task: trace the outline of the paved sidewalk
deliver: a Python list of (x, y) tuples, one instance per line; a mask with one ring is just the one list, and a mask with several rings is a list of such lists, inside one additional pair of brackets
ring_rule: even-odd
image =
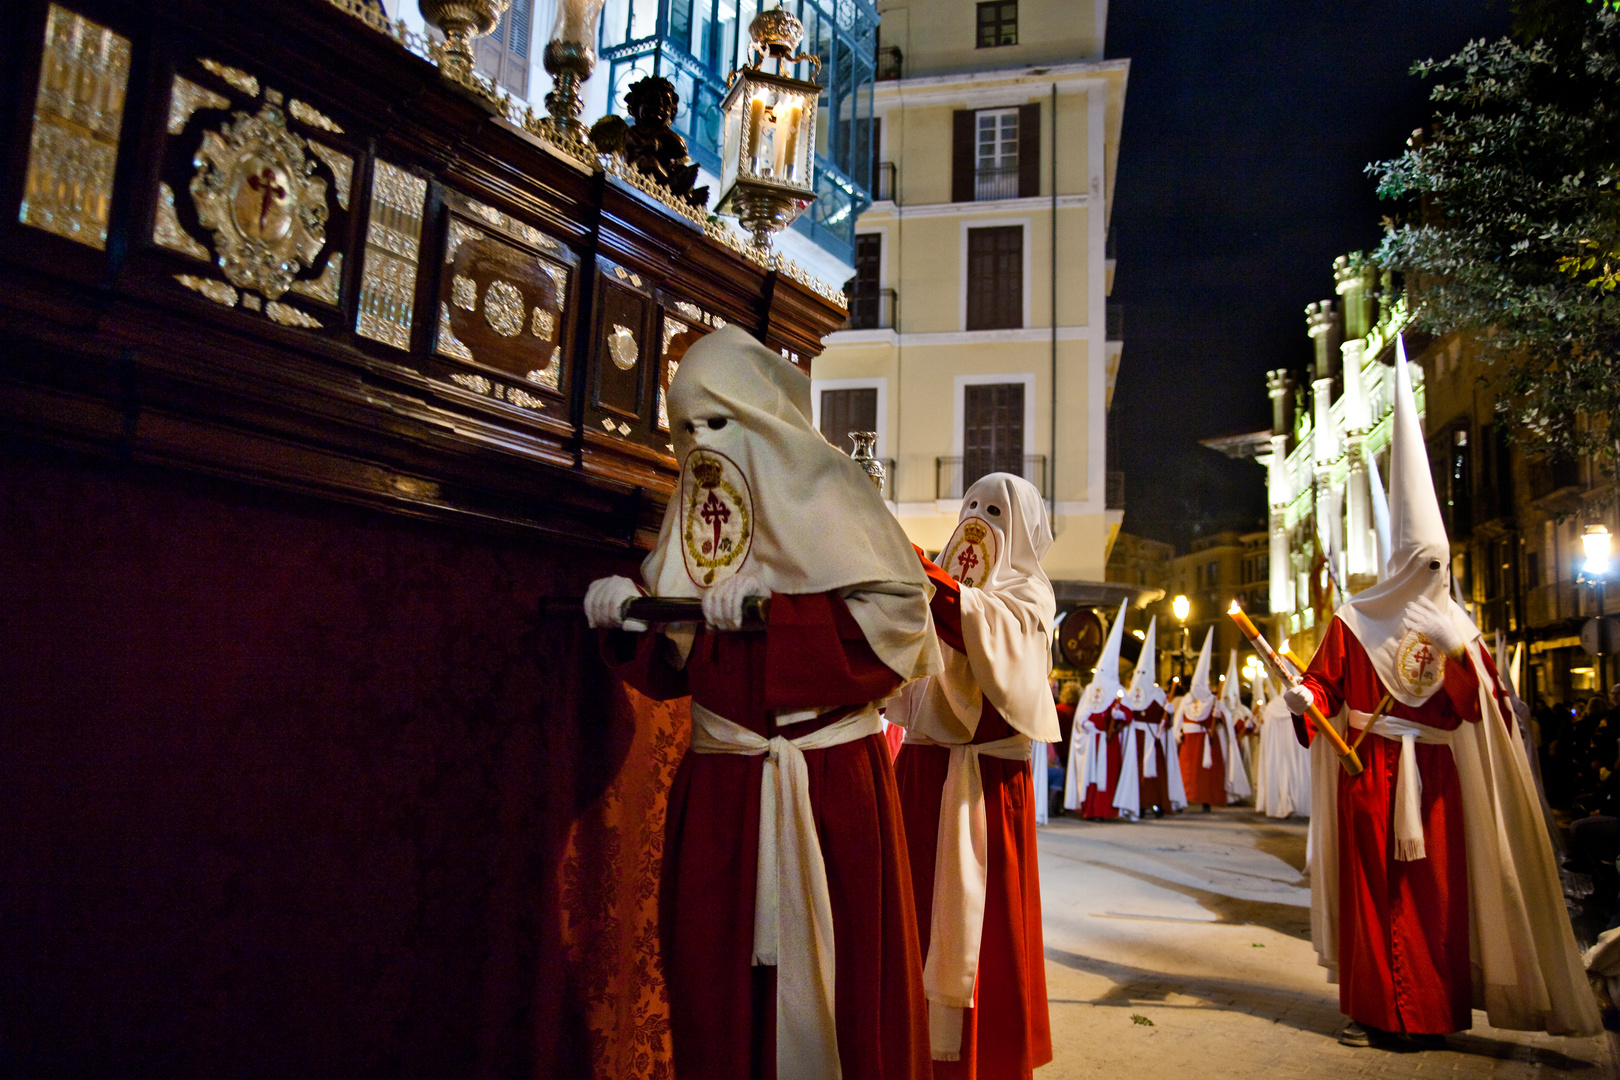
[(1493, 1030), (1477, 1011), (1474, 1031), (1449, 1037), (1447, 1049), (1404, 1053), (1341, 1047), (1334, 1038), (1343, 1019), (1337, 1008), (1337, 988), (1327, 984), (1310, 946), (1304, 822), (1281, 822), (1235, 808), (1138, 823), (1088, 823), (1062, 817), (1039, 832), (1048, 985), (1056, 1060), (1037, 1072), (1037, 1080), (1127, 1076), (1141, 1080), (1277, 1080), (1352, 1077), (1578, 1077), (1600, 1080), (1610, 1076), (1608, 1052), (1603, 1039), (1568, 1039)]

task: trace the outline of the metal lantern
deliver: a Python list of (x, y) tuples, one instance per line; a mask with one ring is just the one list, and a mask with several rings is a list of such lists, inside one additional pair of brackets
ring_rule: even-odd
[[(750, 24), (752, 64), (733, 71), (723, 106), (725, 128), (719, 213), (735, 216), (761, 247), (768, 245), (770, 235), (787, 227), (814, 201), (813, 161), (816, 107), (821, 85), (782, 74), (783, 66), (809, 60), (819, 76), (820, 60), (811, 54), (795, 54), (804, 31), (801, 22), (780, 8), (763, 11)], [(776, 60), (775, 74), (761, 69), (767, 58)]]

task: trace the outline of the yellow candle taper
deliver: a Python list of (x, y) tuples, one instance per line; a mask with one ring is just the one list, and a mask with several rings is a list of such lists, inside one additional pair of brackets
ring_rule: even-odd
[(750, 172), (758, 173), (758, 152), (765, 105), (763, 98), (756, 97), (750, 103), (749, 112), (746, 159)]
[[(1294, 686), (1298, 682), (1285, 671), (1280, 658), (1234, 599), (1227, 612), (1254, 648), (1261, 659), (1284, 686)], [(1355, 751), (1313, 703), (1307, 707), (1306, 714), (1333, 745), (1345, 770), (1352, 776), (1359, 774), (1364, 769)]]
[(799, 138), (799, 124), (802, 113), (801, 106), (795, 105), (786, 111), (786, 120), (778, 123), (778, 131), (786, 130), (786, 139), (780, 143), (781, 151), (776, 167), (776, 174), (779, 179), (789, 180), (794, 166), (797, 145)]

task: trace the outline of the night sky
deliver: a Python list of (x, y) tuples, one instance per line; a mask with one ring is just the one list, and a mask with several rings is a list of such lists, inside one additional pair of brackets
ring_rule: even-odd
[(1124, 304), (1124, 350), (1113, 406), (1115, 461), (1126, 474), (1125, 531), (1176, 543), (1181, 551), (1200, 530), (1265, 527), (1264, 472), (1252, 462), (1234, 462), (1197, 444), (1203, 438), (1270, 427), (1264, 371), (1279, 367), (1303, 368), (1313, 358), (1302, 309), (1309, 302), (1333, 297), (1332, 258), (1378, 244), (1381, 217), (1396, 208), (1377, 199), (1365, 164), (1399, 154), (1409, 133), (1432, 116), (1427, 83), (1406, 73), (1414, 60), (1447, 56), (1471, 38), (1505, 35), (1512, 17), (1504, 0), (1363, 0), (1359, 2), (1114, 0), (1109, 9), (1107, 56), (1131, 59), (1112, 227), (1118, 266), (1111, 302)]

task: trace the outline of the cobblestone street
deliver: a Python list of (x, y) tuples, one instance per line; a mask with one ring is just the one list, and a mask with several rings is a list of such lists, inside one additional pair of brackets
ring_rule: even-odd
[(1042, 1080), (1100, 1077), (1273, 1080), (1403, 1076), (1607, 1078), (1609, 1054), (1602, 1038), (1570, 1039), (1493, 1030), (1476, 1011), (1473, 1031), (1448, 1037), (1446, 1049), (1402, 1053), (1341, 1047), (1334, 1038), (1341, 1023), (1336, 988), (1327, 984), (1310, 946), (1303, 821), (1280, 822), (1242, 810), (1195, 811), (1170, 819), (1131, 824), (1056, 819), (1040, 833), (1040, 865), (1054, 1062), (1036, 1074)]

